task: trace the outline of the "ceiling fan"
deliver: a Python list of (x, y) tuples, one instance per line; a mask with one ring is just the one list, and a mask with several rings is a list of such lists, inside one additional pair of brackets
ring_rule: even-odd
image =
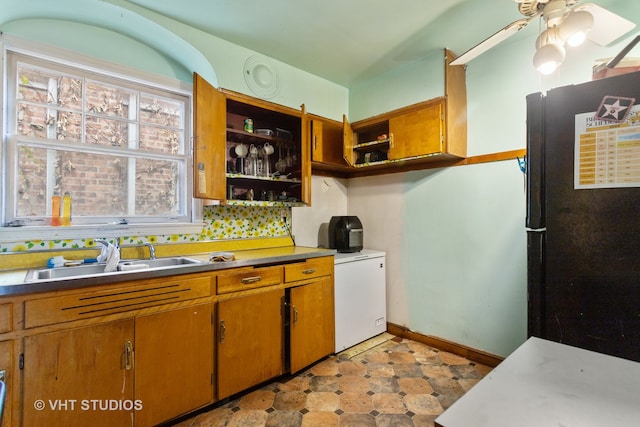
[(580, 44), (587, 38), (602, 47), (612, 42), (634, 28), (635, 24), (618, 15), (592, 3), (577, 4), (579, 0), (514, 0), (518, 5), (518, 10), (525, 17), (511, 23), (464, 53), (452, 62), (451, 65), (461, 65), (465, 64), (524, 28), (534, 19), (541, 17), (544, 25), (544, 29), (536, 41), (536, 51), (533, 62), (537, 70), (544, 74), (551, 74), (563, 62), (565, 55), (565, 45), (576, 46)]

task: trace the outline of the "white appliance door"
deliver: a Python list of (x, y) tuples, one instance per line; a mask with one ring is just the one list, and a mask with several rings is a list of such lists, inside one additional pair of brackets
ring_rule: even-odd
[(336, 330), (335, 334), (336, 344), (336, 353), (386, 331), (386, 301), (385, 256), (373, 258), (355, 259), (348, 261), (339, 261), (335, 266), (335, 300)]

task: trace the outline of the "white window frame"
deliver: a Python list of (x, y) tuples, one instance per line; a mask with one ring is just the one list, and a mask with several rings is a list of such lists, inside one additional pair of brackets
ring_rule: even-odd
[[(2, 142), (0, 146), (2, 181), (0, 208), (2, 220), (0, 228), (0, 242), (18, 242), (32, 240), (50, 240), (104, 237), (186, 234), (200, 234), (203, 227), (202, 212), (203, 202), (192, 197), (193, 176), (192, 135), (192, 85), (178, 80), (156, 75), (127, 67), (88, 57), (64, 50), (0, 35), (0, 67), (2, 82), (0, 89), (0, 96), (2, 100), (2, 119), (0, 123)], [(165, 221), (146, 222), (143, 218), (123, 225), (115, 215), (112, 221), (106, 221), (102, 224), (75, 224), (69, 226), (32, 225), (16, 227), (5, 226), (5, 215), (11, 205), (8, 201), (12, 194), (12, 190), (8, 188), (7, 174), (15, 173), (15, 138), (10, 134), (9, 121), (14, 114), (15, 106), (7, 86), (14, 83), (7, 81), (8, 64), (7, 55), (11, 52), (74, 68), (119, 80), (126, 81), (186, 97), (184, 147), (186, 159), (184, 172), (186, 187), (178, 190), (186, 196), (185, 206), (186, 220), (174, 221), (170, 218)], [(162, 155), (141, 151), (145, 158), (162, 158)]]

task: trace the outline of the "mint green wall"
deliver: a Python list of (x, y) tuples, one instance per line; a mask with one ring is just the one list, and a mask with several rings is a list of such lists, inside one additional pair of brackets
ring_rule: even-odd
[(444, 95), (444, 47), (441, 51), (434, 51), (412, 63), (397, 68), (388, 73), (369, 80), (358, 83), (349, 88), (349, 118), (352, 122), (405, 106)]
[[(524, 178), (515, 160), (349, 180), (347, 186), (347, 214), (360, 216), (365, 232), (365, 247), (387, 251), (387, 296), (388, 320), (424, 334), (443, 338), (506, 357), (526, 339), (526, 250)], [(606, 48), (590, 43), (568, 53), (565, 62), (557, 73), (549, 77), (540, 77), (531, 66), (538, 23), (533, 23), (514, 37), (470, 62), (467, 69), (468, 125), (468, 156), (525, 148), (526, 116), (525, 96), (530, 93), (590, 80), (594, 60), (616, 55), (636, 34), (632, 34)], [(441, 90), (441, 82), (433, 79), (436, 74), (424, 69), (434, 58), (429, 57), (356, 86), (350, 93), (350, 117), (354, 120), (427, 99), (427, 95)], [(617, 1), (610, 9), (640, 24), (640, 2)], [(629, 56), (640, 56), (638, 47)]]

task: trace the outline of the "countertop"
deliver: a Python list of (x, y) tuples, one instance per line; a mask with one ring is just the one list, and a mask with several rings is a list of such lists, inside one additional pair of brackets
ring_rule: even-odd
[(336, 251), (332, 249), (315, 248), (299, 246), (280, 247), (233, 251), (234, 260), (226, 262), (208, 262), (211, 253), (185, 254), (184, 256), (202, 261), (202, 264), (192, 264), (175, 267), (149, 270), (134, 270), (126, 272), (107, 273), (91, 277), (63, 278), (24, 283), (24, 280), (29, 269), (0, 270), (0, 296), (6, 296), (63, 290), (127, 281), (203, 272), (240, 267), (287, 263), (309, 258), (335, 255)]
[(640, 425), (640, 363), (533, 337), (531, 337), (497, 367), (435, 420), (435, 425), (445, 427), (511, 427), (515, 426), (524, 427), (556, 426), (573, 427), (607, 426), (632, 427)]

